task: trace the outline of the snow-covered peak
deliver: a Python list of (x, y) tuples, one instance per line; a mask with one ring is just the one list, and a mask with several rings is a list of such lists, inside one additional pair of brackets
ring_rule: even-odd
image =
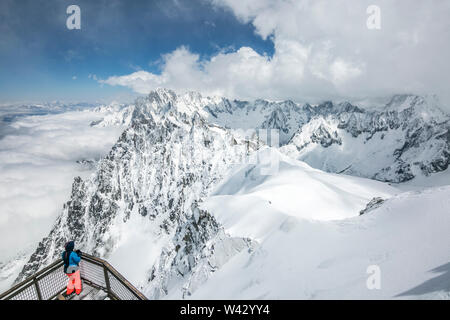
[(390, 111), (395, 111), (400, 112), (407, 108), (413, 107), (417, 105), (420, 105), (425, 103), (425, 99), (422, 97), (416, 95), (408, 94), (402, 94), (398, 95), (394, 95), (391, 99), (387, 104), (385, 108), (385, 110)]
[(440, 122), (448, 120), (448, 115), (442, 110), (439, 102), (436, 96), (433, 95), (429, 96), (422, 96), (407, 94), (402, 95), (397, 95), (393, 96), (390, 102), (385, 106), (385, 111), (392, 111), (401, 113), (402, 112), (406, 112), (408, 117), (415, 118), (419, 117), (426, 121), (433, 121)]
[(157, 88), (156, 90), (152, 91), (146, 97), (149, 103), (155, 103), (161, 105), (167, 104), (167, 103), (176, 99), (177, 95), (175, 92), (169, 89), (163, 88)]
[[(279, 214), (280, 223), (288, 217), (312, 220), (339, 220), (359, 215), (359, 213), (373, 197), (388, 198), (397, 192), (395, 189), (377, 181), (342, 175), (328, 173), (312, 168), (304, 162), (295, 160), (281, 153), (275, 148), (263, 147), (251, 156), (248, 164), (244, 164), (234, 169), (223, 182), (219, 184), (202, 207), (215, 214), (218, 219), (225, 227), (230, 226), (227, 222), (242, 219), (242, 223), (246, 223), (250, 229), (256, 225), (251, 221), (257, 220), (258, 215), (264, 215), (265, 210), (270, 214)], [(234, 235), (261, 239), (262, 233), (255, 234), (243, 232)], [(241, 206), (248, 209), (241, 211)], [(243, 224), (237, 223), (243, 228)]]

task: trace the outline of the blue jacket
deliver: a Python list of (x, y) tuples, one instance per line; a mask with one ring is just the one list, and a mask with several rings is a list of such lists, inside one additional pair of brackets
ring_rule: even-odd
[[(72, 251), (70, 254), (69, 259), (69, 266), (71, 265), (78, 266), (79, 263), (81, 259), (76, 252)], [(64, 251), (61, 256), (64, 261), (64, 259), (65, 251)]]

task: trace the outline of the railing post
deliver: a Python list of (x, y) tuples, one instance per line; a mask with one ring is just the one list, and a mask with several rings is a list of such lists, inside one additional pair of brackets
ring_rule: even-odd
[(112, 293), (111, 290), (109, 278), (108, 273), (108, 271), (105, 265), (103, 263), (103, 268), (104, 272), (105, 282), (108, 295), (110, 295)]
[(42, 296), (38, 282), (38, 279), (36, 278), (33, 279), (35, 287), (37, 294), (39, 300), (42, 300)]

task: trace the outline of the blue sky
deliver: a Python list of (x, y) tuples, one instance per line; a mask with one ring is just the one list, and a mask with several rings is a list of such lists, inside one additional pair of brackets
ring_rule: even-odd
[[(167, 0), (135, 1), (98, 0), (94, 1), (38, 0), (1, 0), (0, 8), (0, 103), (19, 101), (51, 101), (56, 100), (79, 101), (94, 101), (98, 99), (118, 99), (134, 95), (131, 89), (125, 87), (102, 85), (88, 76), (94, 73), (99, 80), (115, 75), (128, 74), (138, 70), (145, 70), (157, 74), (161, 72), (161, 56), (183, 45), (200, 55), (200, 59), (207, 59), (221, 50), (234, 50), (244, 45), (250, 46), (260, 54), (273, 55), (273, 43), (256, 35), (252, 24), (239, 22), (231, 10), (211, 5), (205, 0), (173, 1)], [(66, 25), (66, 8), (72, 4), (77, 4), (81, 9), (81, 30), (67, 30)]]
[[(369, 9), (374, 3), (370, 0), (180, 0), (0, 0), (0, 103), (19, 101), (129, 101), (158, 87), (166, 87), (178, 92), (193, 90), (209, 95), (222, 95), (230, 98), (249, 99), (263, 98), (275, 100), (290, 99), (299, 102), (319, 102), (325, 100), (373, 101), (397, 94), (437, 94), (450, 111), (450, 64), (448, 60), (450, 53), (450, 1), (426, 0), (421, 1), (399, 0), (376, 0), (379, 28), (368, 28), (368, 22), (373, 14)], [(66, 25), (66, 8), (75, 3), (81, 8), (81, 30), (67, 30)]]

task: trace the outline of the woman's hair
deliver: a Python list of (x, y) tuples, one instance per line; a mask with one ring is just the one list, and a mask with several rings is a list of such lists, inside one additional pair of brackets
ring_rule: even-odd
[(74, 241), (70, 241), (66, 243), (65, 248), (66, 252), (70, 252), (73, 251), (74, 247)]

